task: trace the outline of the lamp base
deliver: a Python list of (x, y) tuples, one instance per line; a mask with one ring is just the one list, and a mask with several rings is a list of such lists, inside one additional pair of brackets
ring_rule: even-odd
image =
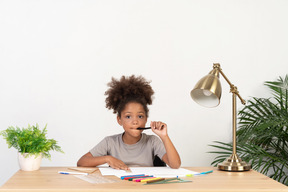
[(241, 158), (239, 158), (237, 154), (233, 154), (223, 162), (217, 165), (219, 170), (235, 172), (248, 171), (251, 169), (251, 164), (247, 163), (246, 162), (241, 160)]

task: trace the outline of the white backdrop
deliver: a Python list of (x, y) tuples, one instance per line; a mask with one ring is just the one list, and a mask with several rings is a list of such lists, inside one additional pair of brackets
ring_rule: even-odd
[[(196, 104), (190, 97), (190, 91), (198, 80), (212, 69), (213, 62), (219, 62), (225, 74), (238, 88), (242, 97), (248, 100), (251, 96), (262, 97), (270, 97), (270, 93), (263, 85), (264, 81), (275, 80), (280, 76), (286, 76), (288, 60), (287, 56), (288, 44), (288, 1), (283, 0), (144, 0), (47, 0), (0, 0), (0, 131), (12, 126), (26, 127), (38, 123), (42, 129), (48, 123), (48, 137), (56, 139), (66, 154), (52, 152), (52, 160), (43, 160), (42, 166), (75, 166), (79, 158), (106, 136), (122, 132), (116, 121), (116, 116), (106, 109), (104, 93), (112, 76), (118, 78), (122, 75), (142, 75), (148, 79), (156, 92), (154, 102), (150, 109), (150, 120), (160, 120), (168, 123), (168, 132), (182, 158), (182, 166), (209, 166), (215, 156), (206, 152), (213, 150), (208, 145), (215, 141), (231, 141), (232, 107), (232, 97), (227, 83), (221, 78), (223, 90), (221, 104), (216, 108), (204, 108)], [(8, 149), (6, 142), (0, 137), (0, 186), (19, 169), (15, 149)], [(242, 108), (240, 101), (238, 101), (238, 109)]]

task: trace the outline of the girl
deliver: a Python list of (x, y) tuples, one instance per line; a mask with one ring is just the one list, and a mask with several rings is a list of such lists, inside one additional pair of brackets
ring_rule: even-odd
[(112, 81), (108, 83), (109, 89), (104, 93), (107, 95), (106, 102), (106, 107), (113, 110), (113, 113), (117, 113), (117, 121), (119, 125), (123, 127), (125, 133), (109, 136), (104, 139), (87, 153), (80, 158), (77, 163), (77, 166), (87, 166), (92, 167), (107, 163), (111, 168), (128, 170), (130, 166), (153, 166), (153, 161), (156, 155), (171, 168), (179, 168), (181, 164), (181, 161), (178, 153), (170, 139), (167, 133), (167, 126), (165, 123), (158, 121), (153, 121), (149, 124), (152, 130), (159, 138), (154, 135), (146, 135), (142, 130), (138, 130), (139, 127), (145, 127), (147, 120), (149, 111), (147, 105), (152, 105), (152, 95), (155, 93), (149, 83), (142, 76), (136, 77), (133, 75), (129, 77), (122, 76), (119, 81), (112, 77)]

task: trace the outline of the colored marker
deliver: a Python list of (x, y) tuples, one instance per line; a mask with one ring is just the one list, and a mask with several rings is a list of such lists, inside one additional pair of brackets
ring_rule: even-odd
[(159, 178), (157, 179), (156, 177), (155, 179), (147, 181), (146, 183), (152, 183), (165, 180), (165, 178)]
[(145, 174), (140, 174), (138, 175), (129, 175), (119, 177), (123, 180), (124, 180), (124, 178), (128, 177), (132, 178), (130, 177), (134, 177), (145, 176)]
[(185, 176), (187, 177), (191, 177), (195, 175), (199, 175), (208, 174), (213, 172), (213, 170), (205, 172), (204, 172), (193, 174), (189, 174)]
[(154, 176), (150, 176), (149, 175), (145, 176), (135, 177), (128, 179), (128, 181), (133, 181), (137, 179), (142, 179), (152, 177)]
[(64, 174), (68, 175), (72, 174), (70, 175), (88, 175), (88, 173), (76, 172), (70, 172), (62, 171), (57, 172), (60, 174)]
[(150, 175), (146, 175), (142, 176), (135, 176), (129, 177), (125, 177), (124, 180), (127, 180), (136, 178), (140, 178), (149, 176)]
[(156, 178), (152, 176), (150, 177), (143, 178), (133, 179), (133, 182), (142, 182), (140, 181), (144, 180), (148, 178), (153, 179), (151, 178)]
[(141, 183), (154, 180), (155, 179), (160, 179), (160, 177), (156, 177), (154, 178), (144, 179), (140, 181)]

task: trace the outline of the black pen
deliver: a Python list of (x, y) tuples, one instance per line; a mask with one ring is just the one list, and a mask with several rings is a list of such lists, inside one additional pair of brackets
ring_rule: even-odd
[(137, 130), (142, 130), (151, 129), (151, 127), (147, 127), (141, 128), (143, 127), (138, 127)]

